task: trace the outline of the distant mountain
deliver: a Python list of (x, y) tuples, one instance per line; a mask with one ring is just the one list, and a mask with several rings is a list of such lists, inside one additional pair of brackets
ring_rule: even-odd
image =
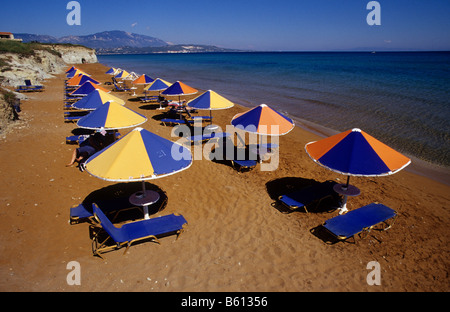
[(238, 50), (231, 50), (209, 45), (200, 45), (190, 44), (176, 45), (170, 44), (160, 39), (154, 37), (121, 31), (106, 31), (98, 33), (84, 36), (67, 36), (59, 38), (45, 35), (40, 35), (21, 33), (14, 34), (15, 38), (21, 39), (25, 42), (37, 41), (43, 43), (68, 43), (80, 45), (95, 49), (97, 54), (140, 54), (163, 53), (194, 53), (217, 52), (238, 52)]
[(14, 34), (14, 37), (21, 39), (25, 42), (37, 41), (44, 43), (67, 43), (83, 45), (84, 46), (95, 49), (112, 49), (126, 46), (129, 47), (139, 48), (146, 47), (156, 47), (167, 46), (168, 43), (160, 39), (149, 36), (131, 33), (123, 31), (105, 31), (102, 32), (84, 36), (67, 36), (59, 38), (44, 35), (24, 34), (22, 33)]
[(15, 38), (21, 39), (25, 42), (37, 41), (43, 43), (67, 43), (80, 45), (95, 49), (97, 54), (140, 54), (163, 53), (194, 53), (217, 52), (237, 52), (240, 50), (234, 50), (221, 48), (209, 45), (202, 45), (188, 44), (178, 45), (170, 44), (160, 39), (154, 37), (121, 31), (105, 31), (99, 33), (83, 36), (67, 36), (59, 38), (45, 35), (40, 35), (21, 33), (14, 34)]

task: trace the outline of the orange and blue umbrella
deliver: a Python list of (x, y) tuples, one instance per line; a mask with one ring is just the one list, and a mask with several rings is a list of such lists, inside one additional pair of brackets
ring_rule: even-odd
[(98, 108), (102, 105), (110, 101), (116, 102), (124, 106), (125, 101), (115, 96), (101, 90), (97, 89), (90, 93), (85, 97), (73, 104), (72, 107), (77, 109), (84, 110), (94, 110)]
[(132, 83), (137, 84), (148, 84), (153, 82), (154, 80), (154, 79), (145, 74), (143, 74), (136, 79), (132, 81)]
[(248, 132), (262, 135), (277, 136), (283, 135), (289, 133), (294, 127), (294, 121), (288, 117), (271, 108), (265, 104), (262, 104), (246, 112), (235, 115), (231, 120), (231, 124), (236, 127), (241, 127)]
[(107, 93), (111, 92), (102, 87), (91, 82), (92, 81), (87, 81), (77, 89), (71, 93), (69, 94), (72, 96), (86, 96), (93, 91), (97, 89), (101, 90)]
[(64, 72), (67, 74), (73, 71), (76, 71), (78, 69), (74, 66), (71, 67)]
[(91, 129), (96, 130), (100, 129), (109, 130), (128, 128), (137, 126), (147, 121), (146, 117), (115, 102), (109, 101), (87, 115), (78, 120), (77, 125), (81, 128)]
[(315, 142), (308, 143), (305, 147), (306, 151), (313, 161), (326, 168), (344, 175), (353, 176), (364, 176), (366, 177), (391, 175), (401, 170), (411, 163), (410, 159), (381, 142), (363, 131), (359, 129), (355, 128)]
[(350, 176), (357, 176), (370, 177), (390, 175), (400, 171), (411, 163), (410, 159), (361, 130), (357, 128), (355, 128), (318, 141), (308, 143), (305, 147), (307, 154), (318, 164), (330, 170), (348, 176), (346, 184), (338, 184), (334, 186), (334, 190), (345, 196), (340, 209), (340, 214), (347, 212), (346, 206), (347, 196), (355, 196), (361, 192), (356, 187), (349, 185)]
[(198, 90), (191, 87), (183, 83), (184, 82), (177, 81), (165, 90), (161, 92), (161, 94), (171, 96), (178, 96), (180, 97), (186, 95), (190, 95), (194, 94), (198, 92)]
[(84, 74), (81, 74), (77, 76), (72, 78), (67, 81), (67, 86), (80, 86), (84, 84), (86, 82), (90, 81), (98, 85), (100, 84), (100, 82), (94, 79), (89, 76)]
[(99, 152), (91, 156), (85, 163), (85, 168), (88, 173), (103, 180), (120, 182), (127, 181), (141, 181), (159, 178), (177, 173), (190, 167), (192, 163), (192, 155), (189, 149), (177, 143), (161, 137), (153, 133), (141, 128), (137, 128), (132, 131), (111, 145)]

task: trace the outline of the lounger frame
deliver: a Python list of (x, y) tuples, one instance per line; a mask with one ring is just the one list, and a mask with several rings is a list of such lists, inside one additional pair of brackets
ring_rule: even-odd
[[(350, 243), (350, 239), (353, 239), (353, 243), (356, 244), (355, 236), (357, 236), (361, 239), (365, 239), (369, 234), (372, 230), (385, 231), (391, 228), (394, 224), (398, 216), (398, 212), (392, 209), (394, 216), (385, 220), (383, 220), (378, 223), (372, 225), (368, 227), (363, 227), (359, 232), (355, 233), (351, 236), (337, 235), (328, 229), (325, 225), (328, 220), (321, 225), (325, 230), (339, 241), (346, 242)], [(377, 204), (379, 203), (374, 203)]]

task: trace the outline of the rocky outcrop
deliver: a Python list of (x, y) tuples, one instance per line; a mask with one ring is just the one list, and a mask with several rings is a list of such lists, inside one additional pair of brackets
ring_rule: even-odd
[(96, 54), (94, 49), (92, 49), (80, 46), (64, 45), (52, 45), (51, 47), (55, 50), (59, 52), (61, 56), (65, 63), (69, 64), (92, 63), (96, 63), (98, 62)]
[(33, 55), (24, 56), (16, 53), (4, 53), (0, 54), (0, 63), (7, 64), (0, 68), (0, 84), (4, 86), (16, 87), (24, 84), (24, 79), (30, 79), (33, 84), (42, 84), (43, 81), (52, 77), (56, 74), (63, 72), (69, 65), (83, 63), (97, 63), (97, 58), (94, 50), (80, 46), (64, 45), (47, 45), (53, 52), (46, 50), (36, 50)]

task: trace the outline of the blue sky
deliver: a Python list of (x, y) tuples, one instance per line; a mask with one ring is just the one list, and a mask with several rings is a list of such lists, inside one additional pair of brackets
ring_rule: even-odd
[(381, 7), (381, 26), (368, 26), (366, 18), (370, 11), (365, 8), (370, 0), (219, 0), (119, 0), (78, 0), (81, 6), (81, 25), (68, 26), (66, 19), (69, 12), (66, 8), (68, 0), (18, 1), (2, 1), (0, 16), (0, 31), (9, 31), (15, 33), (25, 33), (44, 34), (59, 37), (69, 35), (85, 35), (108, 30), (120, 30), (157, 37), (165, 41), (176, 43), (210, 44), (228, 48), (260, 50), (309, 51), (353, 50), (362, 48), (372, 50), (450, 50), (450, 0), (377, 0)]

